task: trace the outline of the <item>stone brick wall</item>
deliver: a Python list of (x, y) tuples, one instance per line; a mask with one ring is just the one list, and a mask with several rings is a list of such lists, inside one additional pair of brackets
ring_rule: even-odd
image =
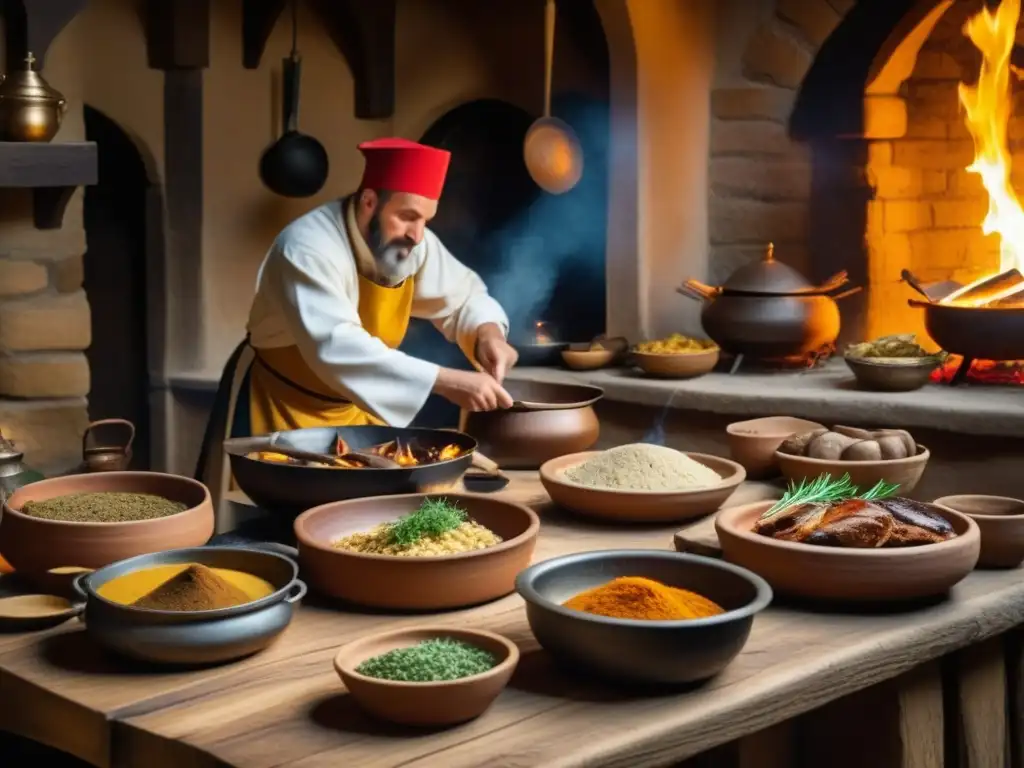
[[(82, 287), (83, 257), (86, 247), (82, 219), (82, 190), (78, 191), (69, 205), (61, 230), (44, 231), (33, 228), (30, 190), (0, 189), (0, 430), (26, 452), (26, 461), (45, 472), (67, 471), (80, 461), (80, 439), (87, 422), (86, 397), (89, 390), (89, 369), (84, 353), (91, 341), (89, 305)], [(67, 134), (80, 129), (80, 114), (70, 115), (66, 140), (75, 140)]]

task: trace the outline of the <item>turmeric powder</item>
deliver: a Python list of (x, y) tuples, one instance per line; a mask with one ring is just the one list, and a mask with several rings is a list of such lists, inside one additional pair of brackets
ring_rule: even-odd
[(617, 578), (606, 584), (583, 592), (563, 603), (564, 607), (597, 615), (615, 618), (662, 621), (669, 620), (685, 620), (708, 617), (724, 613), (724, 609), (709, 599), (688, 590), (667, 586), (651, 579), (630, 576)]

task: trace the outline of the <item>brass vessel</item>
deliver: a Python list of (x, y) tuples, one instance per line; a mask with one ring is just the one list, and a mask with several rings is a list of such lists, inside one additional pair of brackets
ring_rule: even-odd
[(50, 142), (58, 131), (66, 110), (67, 103), (63, 95), (51, 87), (39, 73), (34, 70), (35, 57), (28, 52), (23, 70), (12, 72), (0, 77), (0, 140), (15, 142)]

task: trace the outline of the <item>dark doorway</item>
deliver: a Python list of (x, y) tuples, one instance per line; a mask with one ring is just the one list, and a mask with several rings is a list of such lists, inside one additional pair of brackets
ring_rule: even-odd
[[(148, 469), (150, 464), (150, 426), (148, 392), (146, 244), (146, 201), (149, 181), (144, 161), (132, 140), (116, 123), (95, 108), (84, 106), (86, 139), (98, 145), (98, 184), (86, 188), (84, 202), (84, 222), (88, 249), (84, 261), (84, 287), (91, 307), (92, 343), (87, 353), (91, 371), (89, 414), (91, 419), (122, 418), (132, 421), (137, 426), (132, 469)], [(106, 435), (96, 435), (97, 439), (106, 442)]]

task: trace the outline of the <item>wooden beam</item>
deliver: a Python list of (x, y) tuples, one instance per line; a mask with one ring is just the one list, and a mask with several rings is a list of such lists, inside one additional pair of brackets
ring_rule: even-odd
[(287, 0), (243, 0), (242, 35), (243, 66), (248, 69), (255, 69), (259, 67), (267, 42), (272, 31), (287, 3)]
[(311, 4), (323, 21), (328, 33), (347, 60), (354, 79), (355, 117), (362, 119), (383, 119), (393, 116), (395, 103), (395, 30), (396, 8), (395, 0), (311, 0)]
[(143, 9), (149, 67), (166, 71), (204, 69), (209, 66), (210, 0), (146, 0)]
[(42, 71), (46, 54), (51, 43), (70, 21), (85, 7), (87, 0), (2, 0), (0, 7), (5, 22), (6, 64), (7, 72), (23, 69), (27, 53), (31, 52), (36, 60), (36, 69)]
[(97, 148), (93, 142), (48, 143), (0, 142), (0, 187), (32, 188), (34, 225), (41, 229), (57, 229), (61, 227), (66, 206), (77, 187), (97, 183)]

